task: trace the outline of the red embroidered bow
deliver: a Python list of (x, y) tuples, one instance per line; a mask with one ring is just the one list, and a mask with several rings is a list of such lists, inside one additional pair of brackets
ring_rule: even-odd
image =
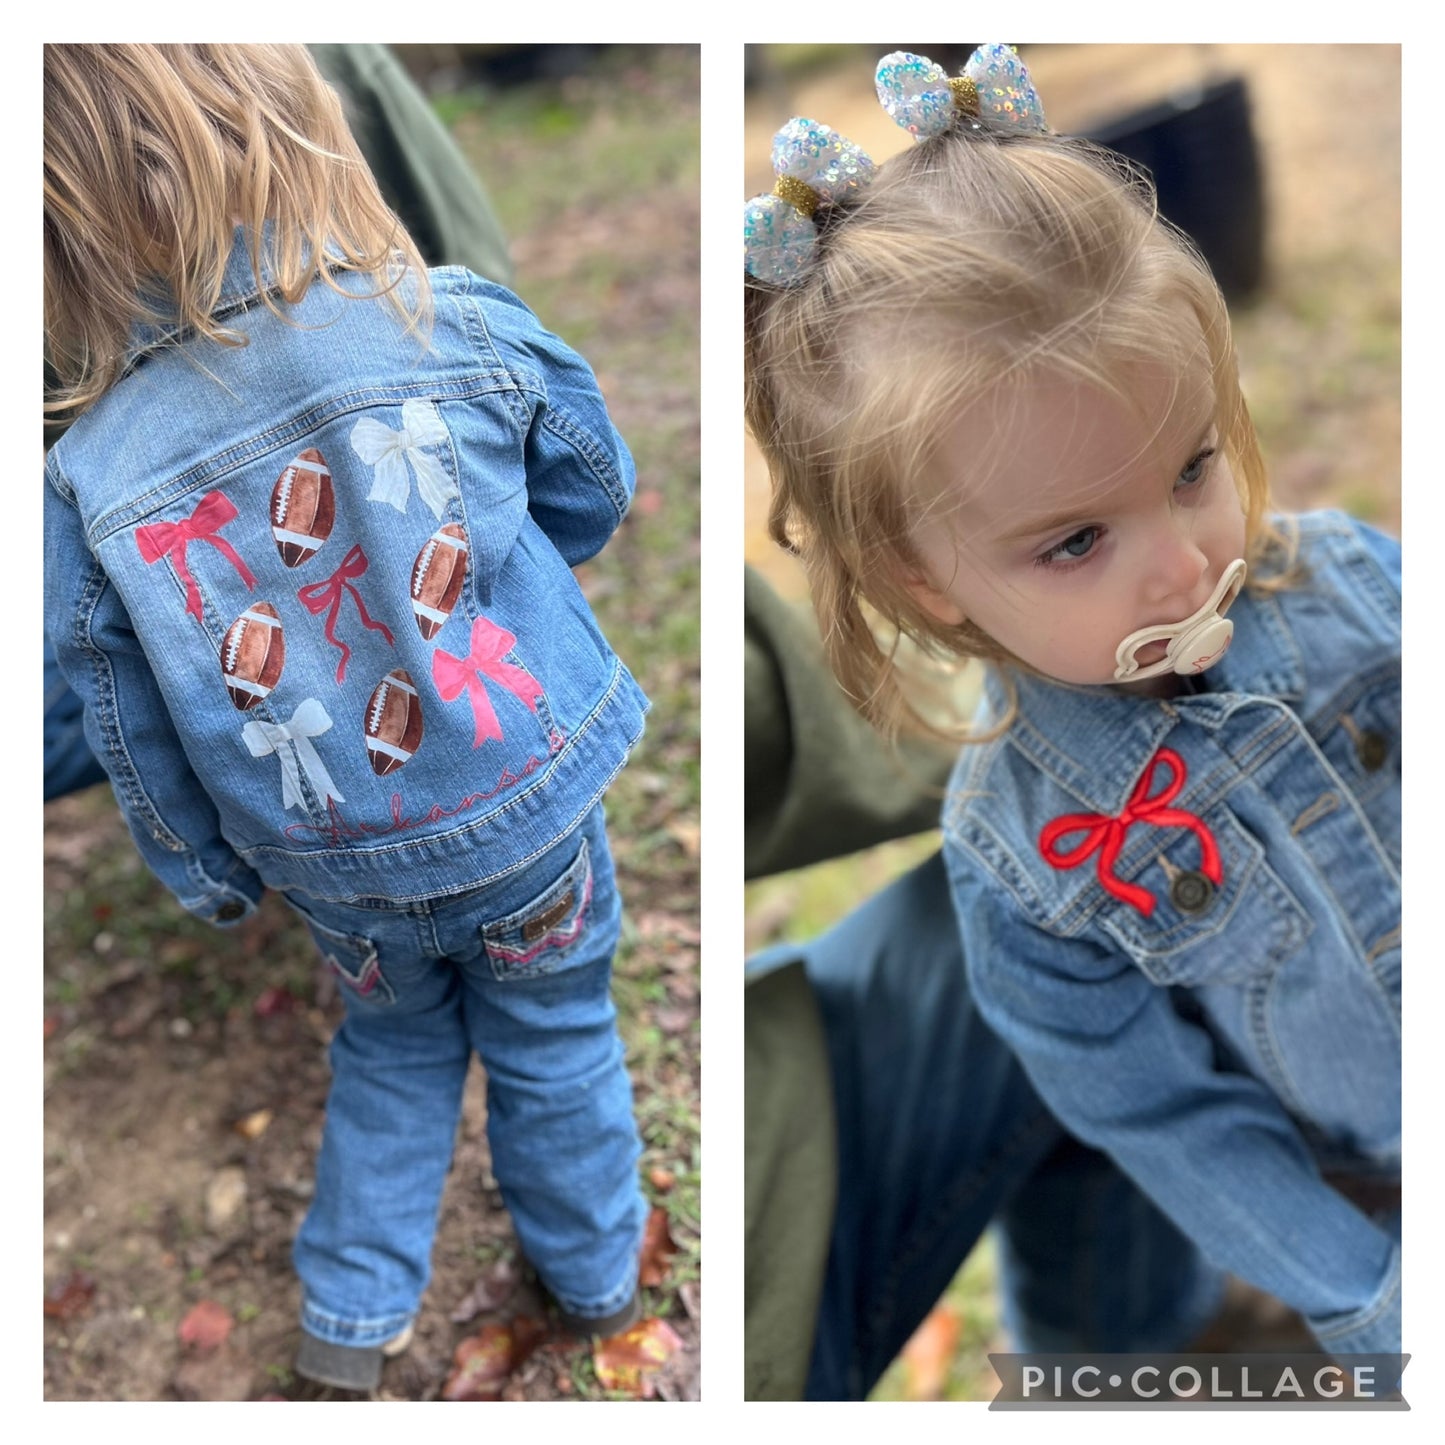
[(336, 674), (338, 684), (343, 682), (350, 651), (346, 643), (336, 635), (335, 629), (344, 590), (354, 598), (361, 621), (367, 629), (380, 631), (389, 643), (394, 645), (393, 635), (383, 623), (370, 618), (359, 592), (351, 582), (365, 573), (370, 564), (359, 542), (346, 555), (341, 564), (326, 581), (307, 585), (297, 592), (298, 599), (314, 615), (319, 615), (323, 610), (330, 609), (325, 625), (325, 636), (342, 654)]
[[(1146, 917), (1152, 914), (1156, 900), (1146, 889), (1118, 878), (1112, 871), (1131, 825), (1142, 822), (1161, 826), (1188, 827), (1198, 835), (1202, 851), (1201, 871), (1218, 886), (1222, 881), (1222, 867), (1217, 846), (1206, 825), (1195, 814), (1168, 806), (1183, 788), (1187, 776), (1183, 759), (1171, 749), (1160, 748), (1144, 771), (1121, 813), (1116, 818), (1093, 813), (1067, 814), (1048, 823), (1040, 833), (1039, 848), (1048, 864), (1061, 871), (1075, 867), (1099, 849), (1098, 876), (1104, 888), (1113, 896), (1138, 908)], [(1148, 796), (1159, 764), (1166, 764), (1173, 777), (1155, 797)], [(1062, 835), (1083, 830), (1086, 838), (1071, 849), (1061, 851), (1054, 846)]]
[(472, 626), (470, 655), (463, 660), (439, 649), (433, 654), (433, 679), (443, 701), (453, 701), (465, 690), (469, 692), (475, 723), (474, 748), (480, 747), (488, 739), (502, 740), (503, 732), (480, 676), (484, 675), (510, 692), (535, 713), (537, 701), (545, 695), (542, 688), (526, 669), (504, 662), (503, 657), (515, 644), (515, 636), (483, 617), (477, 617)]
[(250, 589), (255, 587), (254, 576), (227, 540), (215, 534), (238, 515), (236, 507), (222, 492), (214, 491), (203, 498), (190, 517), (178, 523), (158, 523), (140, 527), (134, 535), (145, 564), (152, 564), (164, 556), (171, 555), (177, 575), (186, 586), (186, 611), (201, 621), (203, 616), (202, 602), (199, 589), (186, 566), (186, 550), (191, 541), (199, 540), (211, 544), (230, 561)]

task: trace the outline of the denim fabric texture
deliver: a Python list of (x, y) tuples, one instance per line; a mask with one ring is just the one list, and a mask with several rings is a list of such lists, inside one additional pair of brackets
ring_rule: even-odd
[[(1400, 1350), (1399, 1216), (1374, 1221), (1322, 1181), (1321, 1171), (1397, 1180), (1400, 1164), (1400, 546), (1337, 512), (1299, 518), (1302, 580), (1281, 592), (1244, 593), (1230, 611), (1236, 627), (1230, 652), (1178, 696), (1161, 701), (1016, 674), (1018, 717), (998, 740), (963, 749), (945, 808), (945, 851), (975, 997), (983, 1016), (1017, 1054), (1037, 1091), (1072, 1133), (1110, 1155), (1214, 1262), (1298, 1308), (1331, 1353)], [(1153, 898), (1149, 913), (1102, 886), (1100, 851), (1071, 868), (1052, 867), (1041, 848), (1045, 825), (1069, 814), (1119, 818), (1162, 747), (1181, 759), (1186, 781), (1167, 806), (1193, 815), (1198, 825), (1144, 817), (1129, 824), (1111, 874)], [(1204, 877), (1202, 826), (1217, 844), (1222, 876), (1216, 884)], [(982, 720), (1001, 715), (1006, 693), (992, 677)], [(1169, 773), (1159, 769), (1149, 795), (1163, 792)]]
[(817, 1001), (827, 1039), (837, 1137), (837, 1199), (806, 1383), (806, 1399), (863, 1400), (932, 1308), (991, 1221), (999, 1225), (1005, 1318), (1014, 1350), (1101, 1352), (1184, 1349), (1211, 1316), (1220, 1296), (1220, 1275), (1108, 1158), (1069, 1139), (1012, 1054), (984, 1022), (972, 997), (942, 857), (934, 855), (814, 940), (772, 948), (748, 961), (750, 977), (801, 959)]
[[(313, 285), (284, 321), (261, 302), (240, 231), (216, 314), (250, 343), (236, 348), (153, 332), (138, 333), (131, 371), (47, 453), (45, 619), (61, 669), (85, 705), (87, 738), (109, 774), (142, 856), (189, 910), (216, 923), (234, 923), (251, 911), (265, 885), (324, 901), (437, 899), (524, 867), (574, 828), (601, 796), (642, 731), (646, 699), (600, 633), (569, 568), (596, 553), (625, 515), (634, 486), (634, 465), (608, 417), (590, 369), (507, 291), (457, 267), (432, 271), (436, 318), (428, 349), (404, 331), (389, 303)], [(323, 542), (294, 566), (273, 529), (276, 503), (301, 483), (307, 464), (327, 471), (335, 517)], [(419, 747), (390, 773), (378, 774), (367, 728), (380, 684), (403, 672), (423, 721)], [(285, 644), (280, 676), (244, 710), (233, 701), (224, 669), (241, 619)], [(464, 583), (430, 611), (414, 584), (433, 556), (456, 562), (459, 538), (466, 547)], [(343, 291), (364, 294), (370, 282), (337, 272)]]
[(296, 1246), (307, 1331), (339, 1345), (374, 1346), (396, 1335), (418, 1307), (471, 1051), (488, 1067), (493, 1168), (531, 1263), (570, 1314), (600, 1318), (628, 1303), (644, 1214), (629, 1082), (608, 989), (620, 913), (599, 801), (642, 731), (647, 700), (600, 633), (570, 569), (601, 549), (629, 508), (635, 471), (587, 366), (507, 291), (457, 267), (431, 271), (436, 322), (425, 345), (359, 277), (339, 272), (278, 316), (264, 304), (239, 230), (215, 315), (249, 342), (236, 347), (138, 329), (128, 374), (51, 447), (46, 462), (45, 629), (143, 858), (188, 910), (221, 926), (241, 920), (270, 886), (304, 916), (345, 997), (315, 1199)]
[(637, 1284), (637, 1259), (646, 1209), (635, 1175), (640, 1146), (632, 1119), (631, 1088), (609, 992), (610, 966), (620, 927), (620, 904), (599, 806), (577, 831), (501, 882), (431, 903), (354, 905), (306, 902), (301, 908), (320, 950), (340, 982), (347, 1013), (331, 1044), (332, 1083), (312, 1205), (298, 1235), (293, 1256), (303, 1287), (303, 1328), (332, 1343), (374, 1347), (393, 1337), (412, 1319), (428, 1278), (431, 1244), (460, 1115), (464, 1082), (473, 1050), (487, 1070), (488, 1132), (492, 1169), (527, 1257), (568, 1313), (598, 1319), (624, 1306)]

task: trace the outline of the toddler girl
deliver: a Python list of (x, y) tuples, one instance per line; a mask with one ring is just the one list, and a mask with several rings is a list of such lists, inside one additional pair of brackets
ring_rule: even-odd
[(898, 638), (936, 657), (986, 659), (986, 696), (955, 771), (942, 824), (951, 890), (978, 1005), (1066, 1127), (1113, 1158), (1218, 1267), (1253, 1281), (1298, 1309), (1331, 1353), (1400, 1349), (1397, 1185), (1400, 1137), (1400, 605), (1398, 544), (1338, 513), (1273, 516), (1222, 300), (1201, 258), (1157, 216), (1150, 188), (1101, 150), (1051, 134), (1025, 68), (1009, 46), (983, 46), (956, 79), (922, 57), (894, 52), (877, 69), (878, 98), (917, 144), (883, 166), (813, 120), (792, 119), (775, 140), (776, 191), (746, 207), (748, 419), (773, 473), (772, 534), (804, 560), (833, 668), (852, 698), (882, 728), (919, 713), (900, 683)]
[(46, 457), (46, 625), (141, 854), (190, 912), (225, 926), (251, 915), (265, 887), (276, 888), (305, 919), (344, 994), (315, 1197), (294, 1249), (303, 1292), (300, 1373), (330, 1385), (365, 1391), (408, 1336), (423, 1289), (471, 1051), (486, 1064), (492, 1164), (524, 1249), (576, 1332), (612, 1333), (633, 1319), (643, 1216), (630, 1088), (608, 988), (621, 916), (600, 801), (642, 731), (646, 699), (599, 632), (569, 568), (598, 552), (628, 509), (635, 473), (588, 368), (511, 294), (458, 267), (426, 272), (410, 239), (383, 203), (331, 93), (301, 46), (47, 46), (45, 58), (45, 294), (47, 350), (65, 386), (52, 407), (77, 419)]

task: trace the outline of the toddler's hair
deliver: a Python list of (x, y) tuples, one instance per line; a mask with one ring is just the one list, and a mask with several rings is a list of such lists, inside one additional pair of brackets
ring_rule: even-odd
[(782, 290), (748, 278), (746, 301), (746, 413), (773, 476), (770, 534), (804, 562), (830, 665), (856, 706), (886, 734), (903, 722), (942, 737), (962, 734), (928, 722), (907, 695), (898, 666), (899, 639), (908, 636), (934, 657), (980, 657), (1024, 667), (974, 625), (946, 626), (921, 607), (907, 585), (923, 571), (909, 534), (938, 498), (928, 492), (949, 418), (993, 386), (1025, 386), (1044, 369), (1097, 385), (1129, 402), (1122, 369), (1136, 363), (1163, 362), (1179, 376), (1197, 345), (1187, 318), (1196, 317), (1208, 349), (1222, 448), (1234, 471), (1246, 514), (1251, 564), (1263, 547), (1281, 540), (1265, 519), (1268, 483), (1240, 386), (1225, 304), (1205, 264), (1187, 240), (1159, 218), (1152, 187), (1118, 158), (1086, 142), (1049, 135), (1021, 137), (952, 132), (921, 142), (881, 166), (871, 184), (819, 215), (817, 256), (801, 284)]
[[(48, 354), (60, 382), (45, 411), (78, 415), (122, 376), (132, 325), (172, 326), (227, 345), (245, 341), (213, 317), (237, 223), (245, 226), (253, 271), (260, 282), (263, 261), (281, 300), (296, 303), (317, 278), (339, 290), (331, 271), (363, 272), (391, 301), (406, 326), (424, 332), (430, 317), (430, 293), (422, 257), (400, 222), (386, 205), (345, 121), (341, 104), (302, 45), (53, 45), (44, 49), (44, 310)], [(264, 287), (264, 302), (280, 316), (286, 313)]]

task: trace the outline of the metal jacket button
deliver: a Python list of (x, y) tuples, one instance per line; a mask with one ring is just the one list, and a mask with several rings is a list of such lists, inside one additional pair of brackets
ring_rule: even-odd
[(245, 912), (245, 904), (235, 900), (229, 900), (220, 905), (216, 913), (217, 920), (223, 922), (235, 921), (243, 916)]
[(1386, 739), (1375, 731), (1365, 731), (1360, 733), (1356, 741), (1357, 757), (1362, 767), (1368, 772), (1378, 771), (1384, 764), (1388, 756), (1389, 749)]
[(1170, 889), (1170, 897), (1177, 910), (1184, 914), (1198, 914), (1209, 908), (1213, 901), (1216, 892), (1214, 883), (1200, 871), (1189, 870), (1180, 874), (1173, 880)]

